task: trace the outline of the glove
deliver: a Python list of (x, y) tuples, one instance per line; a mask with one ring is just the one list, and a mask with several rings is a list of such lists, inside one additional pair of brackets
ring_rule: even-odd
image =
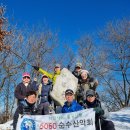
[(95, 107), (94, 110), (97, 115), (100, 116), (104, 114), (104, 110), (100, 107)]
[(32, 66), (34, 69), (38, 71), (39, 69), (39, 67), (37, 66)]
[(71, 66), (69, 65), (68, 65), (67, 68), (69, 71)]
[(80, 99), (79, 104), (82, 106), (84, 106), (84, 102), (81, 100)]

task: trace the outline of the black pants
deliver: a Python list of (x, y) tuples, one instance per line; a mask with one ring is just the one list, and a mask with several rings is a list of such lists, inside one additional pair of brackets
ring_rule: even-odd
[(112, 121), (103, 119), (99, 119), (97, 120), (96, 120), (95, 124), (96, 122), (95, 126), (96, 124), (96, 130), (115, 130), (114, 123)]
[(115, 130), (114, 123), (112, 121), (108, 120), (103, 120), (101, 127), (102, 127), (102, 130)]
[(45, 103), (40, 103), (40, 105), (38, 107), (38, 113), (37, 111), (38, 115), (48, 115), (49, 113), (49, 104), (50, 106), (49, 102), (43, 102)]

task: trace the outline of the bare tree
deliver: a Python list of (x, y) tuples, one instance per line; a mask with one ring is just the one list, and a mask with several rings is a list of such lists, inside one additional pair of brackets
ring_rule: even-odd
[[(105, 46), (105, 52), (107, 52), (106, 56), (108, 61), (106, 65), (105, 63), (103, 67), (107, 69), (109, 73), (104, 77), (105, 81), (104, 83), (106, 87), (105, 86), (105, 90), (109, 93), (109, 97), (111, 97), (110, 101), (109, 99), (110, 104), (109, 105), (113, 102), (113, 104), (119, 108), (125, 107), (129, 105), (130, 101), (130, 57), (129, 59), (130, 51), (130, 24), (129, 20), (124, 19), (121, 21), (117, 21), (114, 23), (112, 23), (112, 22), (107, 25), (104, 30), (100, 32), (100, 38), (106, 43)], [(107, 96), (108, 98), (108, 95)]]
[(114, 22), (116, 23), (108, 23), (108, 25), (103, 29), (105, 30), (100, 31), (98, 41), (103, 42), (103, 44), (96, 46), (96, 45), (93, 41), (95, 40), (89, 35), (85, 35), (78, 40), (77, 41), (79, 55), (83, 64), (83, 67), (90, 71), (94, 76), (98, 77), (99, 83), (102, 89), (99, 91), (102, 91), (102, 95), (100, 92), (99, 95), (101, 94), (101, 99), (105, 101), (107, 104), (109, 108), (109, 110), (116, 110), (126, 106), (129, 106), (130, 100), (130, 48), (130, 24), (129, 20), (123, 19), (125, 20)]
[[(6, 121), (10, 118), (14, 111), (15, 98), (14, 97), (14, 91), (16, 86), (21, 80), (21, 76), (23, 72), (29, 70), (32, 76), (32, 77), (36, 76), (41, 78), (41, 76), (36, 74), (31, 66), (32, 65), (37, 65), (46, 69), (51, 69), (54, 63), (55, 62), (56, 62), (54, 54), (54, 50), (58, 45), (58, 37), (57, 33), (52, 33), (52, 31), (48, 28), (45, 26), (41, 26), (39, 29), (36, 25), (35, 29), (26, 28), (21, 30), (22, 29), (18, 29), (14, 24), (14, 26), (10, 26), (12, 27), (11, 34), (14, 34), (9, 36), (8, 37), (4, 35), (4, 39), (2, 36), (0, 47), (1, 47), (0, 56), (0, 80), (1, 78), (0, 87), (0, 95), (1, 115), (1, 119), (2, 121)], [(3, 28), (4, 27), (0, 28), (2, 30)], [(6, 47), (9, 45), (9, 48)]]
[(78, 46), (78, 53), (81, 59), (80, 61), (81, 61), (83, 65), (83, 69), (87, 69), (91, 75), (92, 74), (93, 76), (97, 76), (97, 71), (96, 73), (95, 68), (97, 68), (98, 64), (97, 56), (96, 56), (97, 54), (95, 46), (94, 38), (91, 37), (93, 36), (91, 36), (87, 34), (87, 35), (82, 36), (79, 40), (76, 41), (76, 43)]

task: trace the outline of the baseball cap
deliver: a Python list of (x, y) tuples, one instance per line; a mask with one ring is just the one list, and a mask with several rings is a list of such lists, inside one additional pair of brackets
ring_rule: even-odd
[(74, 94), (73, 90), (69, 89), (68, 88), (65, 92), (65, 95), (70, 94)]
[(91, 89), (90, 89), (86, 91), (86, 97), (89, 96), (95, 96), (95, 91)]
[(82, 63), (78, 62), (79, 63), (76, 63), (75, 67), (80, 67), (81, 68), (82, 67)]
[(61, 67), (60, 64), (55, 64), (55, 68), (56, 67), (60, 68)]
[(24, 72), (22, 75), (22, 77), (26, 77), (24, 76), (30, 77), (30, 74), (28, 72)]

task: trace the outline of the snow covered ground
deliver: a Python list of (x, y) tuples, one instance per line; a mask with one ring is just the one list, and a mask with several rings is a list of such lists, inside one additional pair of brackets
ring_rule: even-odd
[(12, 125), (9, 124), (12, 124), (12, 120), (10, 121), (9, 121), (4, 124), (0, 124), (0, 130), (13, 130), (13, 129)]
[[(130, 107), (122, 109), (119, 111), (115, 112), (111, 112), (110, 115), (110, 119), (114, 122), (116, 130), (130, 130)], [(0, 130), (12, 130), (12, 126), (9, 125), (12, 124), (12, 121), (10, 121), (4, 124), (0, 124)]]
[(126, 108), (124, 108), (119, 111), (115, 112), (111, 112), (110, 115), (110, 119), (114, 122), (116, 130), (130, 130), (130, 107)]

